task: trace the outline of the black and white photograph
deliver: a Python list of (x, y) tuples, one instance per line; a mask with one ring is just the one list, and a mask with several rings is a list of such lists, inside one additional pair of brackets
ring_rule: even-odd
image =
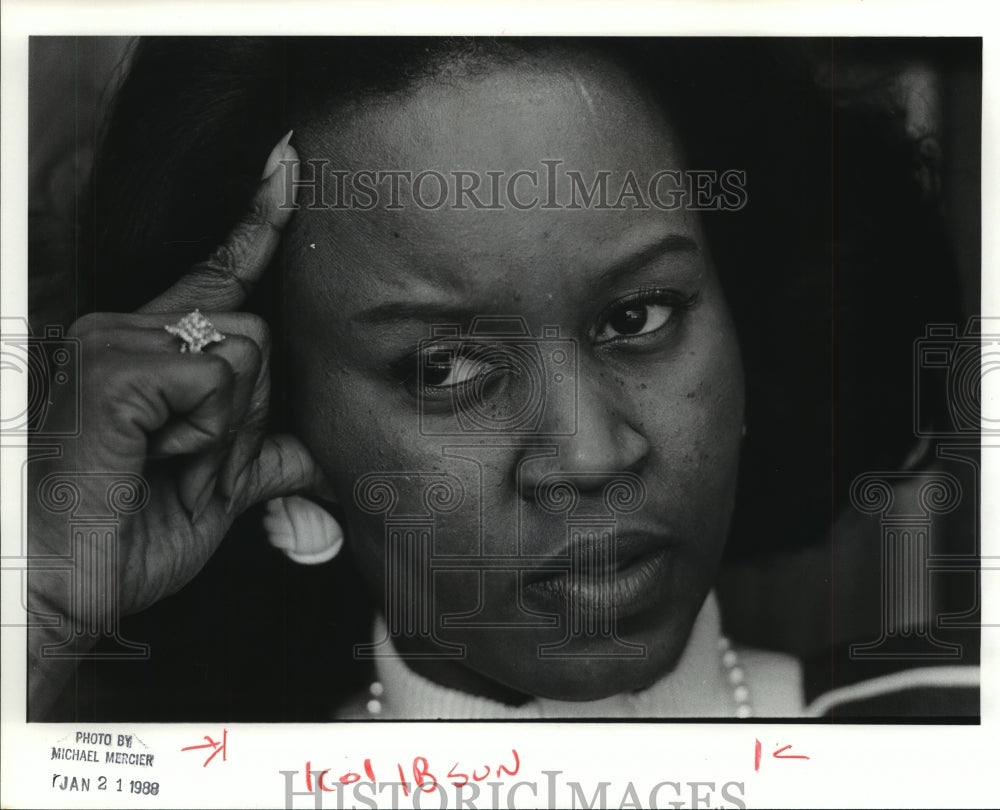
[(986, 682), (980, 677), (992, 557), (984, 556), (983, 463), (995, 418), (982, 394), (1000, 332), (980, 294), (983, 283), (983, 37), (975, 36), (556, 35), (552, 34), (198, 34), (33, 34), (27, 38), (25, 312), (3, 311), (3, 373), (21, 378), (27, 400), (3, 410), (4, 451), (21, 454), (2, 491), (22, 503), (21, 535), (4, 530), (5, 625), (20, 627), (23, 702), (11, 715), (46, 737), (35, 801), (63, 806), (169, 806), (166, 784), (181, 781), (146, 739), (146, 728), (196, 728), (168, 756), (206, 775), (228, 766), (243, 723), (283, 737), (302, 724), (328, 739), (411, 739), (409, 728), (450, 735), (455, 759), (476, 734), (558, 734), (581, 742), (620, 732), (681, 741), (704, 725), (729, 736), (751, 726), (742, 776), (703, 783), (683, 773), (653, 789), (574, 782), (524, 775), (526, 746), (495, 745), (492, 797), (474, 768), (430, 761), (411, 743), (404, 764), (356, 753), (273, 766), (248, 797), (211, 799), (212, 806), (418, 806), (415, 799), (458, 807), (474, 787), (480, 806), (759, 806), (751, 778), (770, 768), (813, 768), (802, 734), (832, 730), (858, 739), (891, 731), (937, 739), (981, 730)]

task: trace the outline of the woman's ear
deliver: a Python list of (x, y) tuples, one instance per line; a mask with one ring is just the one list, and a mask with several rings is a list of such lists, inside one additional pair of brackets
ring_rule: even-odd
[(300, 495), (291, 495), (270, 500), (267, 504), (263, 524), (271, 544), (280, 549), (293, 561), (306, 565), (314, 565), (328, 562), (338, 555), (345, 541), (342, 528), (336, 519), (325, 509), (314, 501)]

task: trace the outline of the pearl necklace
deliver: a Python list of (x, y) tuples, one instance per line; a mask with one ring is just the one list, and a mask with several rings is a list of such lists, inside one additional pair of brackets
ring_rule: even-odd
[[(754, 712), (748, 687), (745, 682), (745, 672), (739, 661), (738, 654), (727, 637), (721, 635), (717, 642), (717, 648), (720, 654), (722, 668), (727, 685), (732, 688), (732, 696), (735, 707), (735, 716), (740, 719), (753, 718)], [(385, 689), (381, 681), (375, 680), (369, 685), (366, 709), (369, 716), (378, 717), (383, 711)]]
[(732, 648), (730, 641), (726, 636), (720, 636), (717, 647), (721, 655), (721, 660), (727, 682), (733, 688), (733, 698), (736, 705), (736, 717), (742, 719), (750, 718), (754, 714), (748, 687), (745, 683), (745, 670), (740, 666), (736, 650)]

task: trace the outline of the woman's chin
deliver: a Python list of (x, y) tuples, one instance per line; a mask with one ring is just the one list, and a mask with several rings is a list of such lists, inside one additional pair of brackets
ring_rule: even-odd
[(649, 687), (672, 669), (675, 661), (655, 662), (646, 659), (622, 660), (559, 661), (540, 665), (534, 674), (531, 692), (538, 698), (572, 702), (597, 701), (624, 693), (635, 692)]
[(686, 637), (681, 637), (675, 645), (670, 643), (654, 645), (631, 642), (607, 642), (589, 649), (567, 647), (550, 656), (542, 654), (524, 662), (513, 671), (509, 666), (501, 667), (498, 662), (482, 668), (506, 687), (519, 693), (539, 698), (575, 702), (596, 701), (616, 695), (646, 689), (673, 669), (681, 655)]
[(516, 705), (517, 701), (537, 698), (577, 702), (594, 701), (647, 688), (673, 670), (685, 649), (701, 604), (698, 598), (688, 598), (676, 606), (672, 605), (618, 622), (612, 631), (600, 632), (600, 626), (578, 626), (579, 633), (567, 634), (564, 623), (554, 628), (501, 628), (453, 633), (446, 637), (447, 643), (464, 646), (467, 656), (464, 661), (412, 661), (411, 666), (442, 685)]

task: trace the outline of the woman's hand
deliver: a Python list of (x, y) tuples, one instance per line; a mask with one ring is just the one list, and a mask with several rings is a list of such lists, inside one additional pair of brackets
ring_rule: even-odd
[[(68, 514), (47, 509), (38, 498), (38, 486), (50, 473), (68, 474), (78, 495), (77, 514), (107, 512), (105, 494), (113, 476), (138, 475), (148, 484), (149, 500), (143, 509), (119, 519), (117, 564), (117, 610), (123, 614), (138, 611), (179, 590), (202, 569), (236, 516), (256, 502), (318, 486), (319, 473), (309, 453), (294, 437), (265, 435), (269, 395), (269, 337), (266, 324), (259, 317), (236, 310), (269, 264), (293, 210), (280, 207), (283, 185), (278, 161), (298, 159), (285, 137), (269, 156), (263, 178), (246, 216), (207, 261), (197, 265), (172, 288), (133, 314), (94, 313), (75, 322), (68, 333), (80, 341), (81, 396), (52, 400), (51, 411), (80, 407), (80, 435), (61, 442), (58, 454), (29, 464), (29, 551), (33, 564), (48, 556), (66, 558), (69, 553)], [(33, 632), (32, 653), (82, 619), (103, 627), (106, 616), (77, 616), (70, 583), (94, 576), (100, 553), (96, 541), (86, 554), (73, 553), (73, 572), (33, 569), (29, 578), (29, 603), (33, 611), (58, 615), (63, 629)], [(164, 329), (197, 307), (226, 338), (197, 354), (180, 351), (181, 341)], [(52, 661), (33, 660), (40, 691), (32, 689), (42, 704), (55, 696)], [(102, 600), (98, 612), (116, 609)]]

